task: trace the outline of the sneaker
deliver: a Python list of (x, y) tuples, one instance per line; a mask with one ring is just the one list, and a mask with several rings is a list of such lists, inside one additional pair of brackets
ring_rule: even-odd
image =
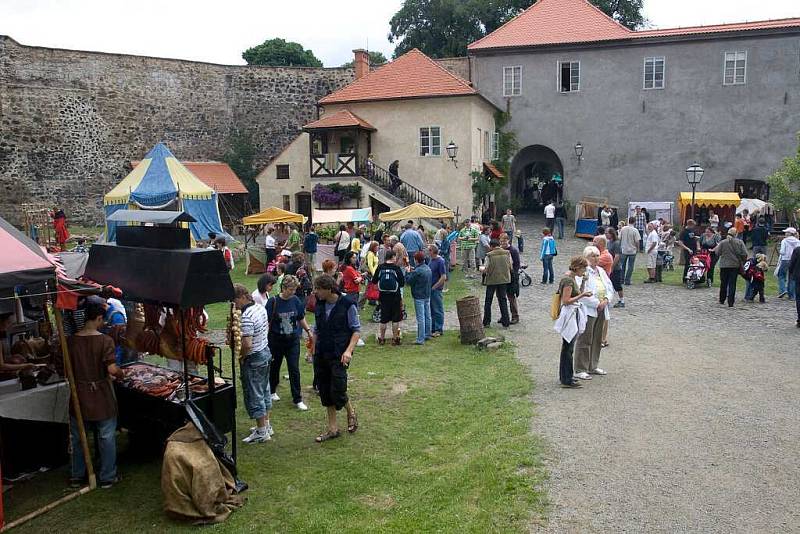
[(654, 279), (648, 279), (643, 282), (643, 283), (648, 284), (656, 283)]
[(439, 332), (433, 332), (432, 335), (433, 338), (440, 337), (442, 334)]
[(562, 384), (559, 386), (563, 388), (574, 389), (580, 388), (584, 387), (578, 382), (573, 382), (569, 384)]
[(574, 374), (574, 378), (577, 378), (583, 380), (591, 380), (592, 378), (590, 374), (586, 372), (582, 372)]
[(114, 479), (99, 482), (98, 486), (102, 489), (108, 489), (112, 488), (115, 484), (117, 484), (121, 481), (121, 477), (117, 476), (113, 478)]
[(363, 339), (359, 339), (356, 345), (357, 347), (361, 347), (365, 346), (365, 343)]
[(625, 308), (625, 303), (621, 301), (620, 301), (613, 305), (613, 308)]
[(280, 398), (277, 393), (272, 393), (270, 397), (271, 399), (271, 401), (280, 401)]
[(788, 295), (788, 292), (784, 291), (785, 292), (781, 292), (778, 296), (778, 298), (782, 298), (781, 299)]
[(592, 374), (599, 375), (607, 375), (607, 372), (600, 368), (597, 368), (592, 371)]
[(262, 443), (271, 440), (271, 437), (267, 428), (261, 429), (257, 428), (252, 431), (250, 435), (241, 440), (245, 443)]
[(303, 411), (307, 411), (308, 409), (307, 405), (303, 404), (305, 403), (301, 401), (297, 403), (295, 403), (295, 406), (298, 410)]
[(69, 481), (69, 487), (73, 489), (78, 489), (86, 485), (87, 483), (88, 482), (84, 479), (78, 478), (70, 478)]
[[(271, 424), (268, 424), (267, 428), (267, 432), (269, 436), (273, 436), (274, 434), (275, 433)], [(253, 426), (249, 428), (249, 429), (251, 433), (257, 430), (258, 427)]]

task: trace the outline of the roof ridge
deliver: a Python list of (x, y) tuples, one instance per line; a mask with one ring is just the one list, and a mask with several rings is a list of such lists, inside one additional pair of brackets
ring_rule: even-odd
[(684, 26), (675, 26), (663, 28), (651, 28), (642, 30), (638, 30), (633, 33), (638, 34), (652, 32), (658, 32), (678, 30), (688, 30), (718, 27), (734, 26), (755, 24), (778, 23), (785, 21), (800, 21), (800, 16), (796, 17), (785, 17), (774, 19), (765, 19), (749, 21), (730, 22)]
[(462, 78), (456, 75), (447, 69), (438, 64), (436, 61), (425, 54), (422, 51), (415, 47), (404, 55), (414, 52), (416, 52), (429, 62), (431, 64), (457, 81), (472, 91), (477, 92), (472, 85)]
[[(629, 33), (635, 33), (635, 30), (631, 30), (631, 29), (625, 26), (611, 16), (607, 14), (589, 0), (582, 0), (592, 8), (596, 10), (600, 14), (606, 17), (620, 27), (620, 28)], [(547, 0), (539, 0), (540, 2)]]
[(537, 0), (527, 8), (526, 8), (518, 14), (507, 21), (493, 31), (485, 35), (479, 39), (471, 43), (467, 47), (468, 49), (484, 40), (494, 33), (516, 20), (520, 17), (525, 13), (545, 1), (546, 0)]
[(327, 98), (332, 97), (337, 94), (345, 90), (355, 84), (361, 81), (366, 79), (392, 64), (400, 58), (396, 58), (381, 65), (374, 70), (369, 70), (366, 75), (362, 76), (361, 78), (357, 78), (350, 83), (321, 98)]

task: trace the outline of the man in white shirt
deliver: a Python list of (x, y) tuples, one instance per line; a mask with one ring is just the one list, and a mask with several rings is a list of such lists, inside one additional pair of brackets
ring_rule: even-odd
[(635, 217), (630, 217), (627, 225), (622, 228), (619, 232), (619, 238), (621, 247), (622, 259), (622, 267), (624, 275), (624, 285), (631, 286), (631, 279), (637, 254), (641, 240), (641, 236), (634, 225), (635, 221)]
[(652, 283), (656, 282), (656, 270), (658, 251), (657, 251), (660, 239), (655, 226), (652, 222), (647, 224), (646, 229), (647, 235), (645, 245), (645, 251), (647, 255), (647, 269), (649, 277), (644, 283)]
[(789, 227), (784, 230), (785, 239), (781, 240), (778, 277), (779, 287), (779, 299), (788, 296), (789, 300), (793, 300), (797, 298), (797, 289), (794, 280), (788, 280), (789, 276), (789, 265), (794, 249), (800, 246), (800, 241), (797, 237), (798, 232), (795, 228)]
[(552, 232), (554, 228), (555, 224), (555, 216), (556, 208), (553, 201), (550, 201), (546, 207), (545, 205), (544, 212), (546, 220), (546, 225)]
[(265, 239), (266, 261), (267, 266), (275, 259), (276, 255), (276, 251), (277, 243), (275, 238), (273, 235), (275, 229), (271, 227), (267, 229), (267, 233)]

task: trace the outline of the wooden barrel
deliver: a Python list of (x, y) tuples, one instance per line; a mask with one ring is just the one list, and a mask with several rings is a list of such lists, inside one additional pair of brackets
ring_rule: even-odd
[(460, 328), (460, 338), (462, 344), (474, 344), (481, 339), (485, 337), (482, 321), (481, 305), (479, 297), (475, 296), (467, 296), (456, 301), (457, 312)]

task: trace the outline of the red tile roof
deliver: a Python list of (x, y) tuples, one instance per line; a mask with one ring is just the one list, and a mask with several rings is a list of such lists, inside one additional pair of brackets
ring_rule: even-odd
[[(213, 161), (201, 162), (194, 162), (180, 161), (193, 174), (204, 183), (220, 194), (248, 193), (248, 191), (241, 181), (226, 163)], [(130, 161), (133, 168), (138, 165), (139, 161)]]
[(341, 110), (334, 113), (324, 115), (319, 119), (302, 127), (307, 130), (315, 129), (336, 128), (357, 127), (368, 130), (375, 130), (375, 128), (367, 122), (348, 110)]
[(622, 26), (586, 0), (540, 0), (515, 18), (488, 35), (468, 46), (470, 51), (498, 48), (528, 47), (563, 44), (572, 44), (660, 37), (709, 34), (716, 33), (800, 27), (800, 18), (792, 18), (779, 20), (651, 30), (633, 31)]
[(539, 0), (515, 18), (488, 35), (469, 45), (468, 50), (480, 50), (489, 48), (531, 46), (566, 43), (575, 43), (628, 38), (634, 33), (609, 17), (599, 9), (585, 0)]
[(319, 103), (323, 105), (341, 103), (431, 97), (478, 95), (477, 91), (471, 87), (469, 83), (445, 69), (417, 49), (413, 49), (400, 57), (373, 71), (341, 89), (321, 99)]

